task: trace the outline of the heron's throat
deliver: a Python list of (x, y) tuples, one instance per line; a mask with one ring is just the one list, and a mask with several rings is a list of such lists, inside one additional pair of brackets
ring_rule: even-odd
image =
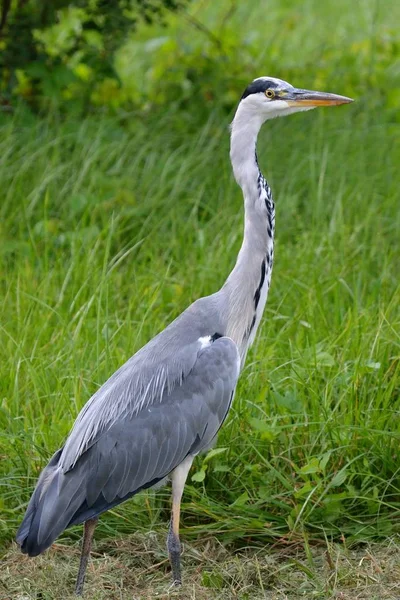
[(263, 122), (257, 114), (244, 114), (239, 107), (232, 125), (231, 144), (231, 158), (234, 175), (243, 192), (245, 213), (244, 226), (244, 239), (236, 263), (223, 288), (227, 296), (228, 316), (227, 333), (238, 345), (243, 358), (254, 339), (263, 313), (267, 297), (272, 273), (275, 211), (270, 189), (259, 169), (256, 154), (257, 135)]
[(256, 145), (258, 134), (263, 123), (263, 120), (259, 114), (251, 112), (240, 104), (231, 126), (231, 141), (230, 156), (235, 179), (244, 192), (245, 198), (253, 196), (252, 192), (256, 191), (257, 179), (259, 173), (259, 169), (256, 157)]

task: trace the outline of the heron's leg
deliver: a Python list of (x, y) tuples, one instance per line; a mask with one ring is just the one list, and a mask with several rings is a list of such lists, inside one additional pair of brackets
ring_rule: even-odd
[(170, 526), (167, 541), (167, 547), (172, 571), (173, 585), (181, 585), (181, 571), (180, 562), (181, 546), (179, 536), (179, 530), (180, 510), (181, 500), (185, 483), (194, 457), (189, 455), (185, 459), (172, 473), (172, 510)]
[(88, 519), (84, 524), (84, 534), (83, 538), (79, 569), (77, 578), (76, 582), (75, 593), (77, 597), (82, 595), (88, 561), (90, 553), (94, 531), (98, 521), (98, 518)]

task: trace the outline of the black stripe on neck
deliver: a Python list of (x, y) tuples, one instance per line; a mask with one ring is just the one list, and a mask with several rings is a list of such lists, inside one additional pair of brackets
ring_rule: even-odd
[(261, 291), (265, 280), (266, 270), (265, 260), (263, 260), (261, 266), (261, 275), (259, 284), (256, 291), (254, 295), (254, 300), (255, 308), (256, 310), (260, 299)]

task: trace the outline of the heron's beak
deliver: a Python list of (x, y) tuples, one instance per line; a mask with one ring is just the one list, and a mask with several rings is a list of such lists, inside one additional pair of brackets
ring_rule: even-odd
[(305, 90), (301, 89), (293, 89), (295, 90), (290, 90), (286, 93), (282, 94), (282, 99), (286, 101), (289, 106), (302, 106), (307, 107), (330, 106), (340, 105), (353, 102), (353, 99), (340, 95), (329, 93)]

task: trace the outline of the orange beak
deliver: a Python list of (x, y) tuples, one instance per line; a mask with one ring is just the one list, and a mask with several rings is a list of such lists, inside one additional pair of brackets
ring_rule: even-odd
[(339, 95), (330, 93), (320, 92), (299, 89), (295, 89), (283, 94), (281, 99), (286, 101), (289, 106), (302, 106), (307, 107), (330, 106), (334, 106), (353, 102), (353, 99)]

